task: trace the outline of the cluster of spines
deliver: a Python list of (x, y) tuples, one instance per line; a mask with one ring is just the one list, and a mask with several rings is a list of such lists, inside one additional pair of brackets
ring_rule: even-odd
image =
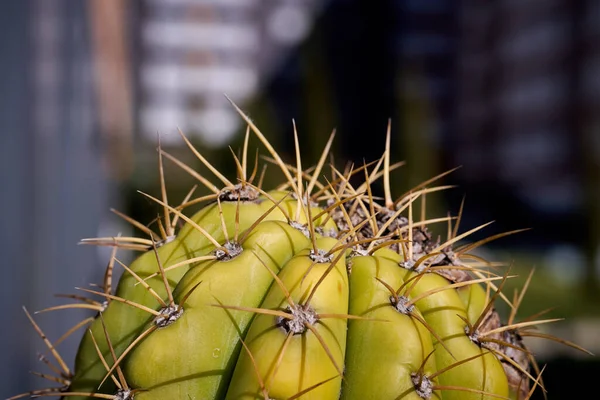
[[(382, 280), (378, 280), (390, 293), (390, 303), (397, 311), (413, 318), (426, 328), (443, 348), (452, 354), (440, 337), (413, 308), (417, 301), (439, 292), (484, 283), (488, 302), (475, 323), (465, 319), (465, 334), (483, 349), (495, 354), (502, 363), (512, 385), (516, 385), (523, 398), (528, 399), (538, 386), (543, 388), (541, 376), (544, 369), (538, 368), (532, 355), (523, 345), (521, 338), (528, 336), (554, 340), (583, 351), (578, 345), (530, 330), (535, 326), (557, 320), (535, 320), (541, 313), (519, 322), (515, 321), (518, 308), (531, 280), (530, 274), (520, 294), (515, 292), (512, 301), (502, 294), (502, 287), (508, 278), (510, 269), (500, 277), (489, 269), (493, 264), (467, 252), (487, 242), (518, 231), (503, 233), (453, 250), (452, 246), (488, 224), (458, 235), (463, 203), (457, 217), (446, 217), (427, 220), (425, 210), (426, 194), (447, 189), (451, 186), (427, 187), (447, 173), (434, 177), (394, 200), (391, 195), (390, 174), (402, 163), (390, 164), (390, 130), (388, 126), (386, 147), (383, 157), (376, 162), (357, 168), (349, 166), (342, 172), (331, 165), (332, 177), (324, 185), (319, 179), (333, 140), (332, 134), (317, 165), (306, 170), (302, 168), (298, 140), (294, 126), (296, 149), (296, 166), (286, 164), (251, 120), (236, 107), (248, 125), (241, 160), (233, 153), (238, 172), (238, 183), (231, 182), (214, 168), (191, 144), (182, 133), (183, 139), (198, 158), (225, 186), (222, 190), (194, 170), (166, 152), (159, 146), (159, 167), (161, 186), (161, 200), (143, 193), (163, 208), (163, 217), (154, 221), (159, 233), (119, 212), (115, 213), (146, 234), (149, 238), (121, 237), (86, 239), (81, 243), (114, 247), (101, 290), (79, 289), (87, 293), (103, 297), (99, 301), (76, 295), (63, 295), (79, 302), (47, 308), (42, 312), (73, 308), (86, 308), (96, 312), (96, 317), (87, 318), (71, 328), (53, 344), (25, 309), (27, 316), (56, 361), (57, 365), (44, 356), (39, 357), (56, 375), (36, 374), (61, 386), (28, 392), (11, 398), (15, 399), (30, 396), (82, 396), (120, 400), (132, 399), (141, 389), (130, 389), (120, 364), (129, 352), (153, 331), (174, 323), (184, 311), (185, 301), (201, 282), (190, 289), (176, 305), (157, 248), (175, 239), (178, 220), (184, 220), (208, 239), (215, 247), (213, 252), (172, 265), (168, 269), (191, 265), (204, 260), (234, 258), (241, 250), (239, 244), (276, 206), (280, 209), (290, 225), (301, 231), (312, 243), (310, 254), (313, 265), (324, 263), (329, 266), (303, 303), (294, 302), (287, 288), (274, 272), (264, 264), (287, 300), (287, 308), (283, 310), (231, 306), (218, 303), (213, 306), (276, 316), (280, 327), (287, 332), (287, 338), (308, 331), (316, 336), (338, 373), (343, 376), (343, 365), (339, 365), (314, 326), (319, 319), (334, 318), (373, 321), (368, 318), (347, 314), (318, 314), (309, 304), (318, 287), (341, 257), (349, 256), (349, 270), (352, 256), (372, 255), (381, 248), (388, 247), (400, 254), (403, 260), (398, 265), (417, 274), (396, 289)], [(57, 345), (77, 330), (100, 317), (110, 301), (118, 301), (140, 309), (153, 316), (153, 324), (141, 334), (119, 355), (115, 354), (103, 321), (105, 338), (109, 345), (111, 362), (107, 361), (96, 344), (98, 356), (106, 370), (104, 381), (111, 378), (118, 390), (113, 394), (73, 392), (69, 389), (73, 375), (56, 349)], [(295, 213), (290, 215), (280, 203), (287, 198), (275, 199), (261, 188), (266, 168), (262, 169), (257, 185), (252, 184), (258, 173), (258, 157), (250, 177), (246, 176), (249, 132), (251, 128), (273, 157), (268, 160), (280, 167), (287, 180), (277, 190), (290, 192), (297, 202)], [(236, 227), (233, 237), (229, 237), (221, 210), (220, 215), (225, 240), (222, 244), (182, 212), (187, 207), (204, 201), (216, 201), (220, 211), (222, 201), (237, 202)], [(169, 205), (163, 170), (163, 157), (167, 158), (200, 181), (212, 194), (191, 200), (194, 189), (189, 192), (182, 203), (176, 206)], [(162, 307), (156, 310), (112, 294), (112, 270), (118, 263), (154, 296)], [(458, 361), (432, 374), (424, 373), (425, 364), (432, 353), (425, 357), (420, 368), (411, 375), (415, 392), (423, 399), (430, 399), (436, 391), (454, 390), (479, 393), (494, 397), (498, 395), (464, 387), (444, 386), (436, 383), (436, 377), (448, 370), (482, 356), (483, 352), (476, 356)], [(117, 249), (155, 252), (159, 271), (143, 279), (116, 257)], [(256, 200), (261, 195), (269, 199), (274, 205), (243, 234), (237, 230), (240, 202)], [(450, 281), (449, 285), (413, 297), (410, 292), (426, 273), (438, 273)], [(240, 342), (251, 361), (264, 399), (269, 400), (269, 376), (261, 376), (254, 357), (241, 336)], [(448, 235), (444, 242), (434, 241), (427, 227), (434, 223), (448, 223)], [(507, 324), (502, 326), (493, 304), (499, 297), (508, 303), (511, 311)], [(164, 299), (145, 282), (152, 276), (161, 276), (168, 296)], [(319, 249), (316, 242), (317, 233), (326, 236), (335, 234), (336, 245), (328, 250)], [(371, 184), (382, 177), (384, 182), (383, 206), (378, 204), (371, 190)], [(337, 377), (332, 375), (289, 398), (296, 399)], [(334, 222), (339, 231), (325, 231), (324, 226), (315, 226), (315, 221), (323, 217)], [(354, 189), (349, 179), (359, 173), (365, 174), (365, 182)], [(414, 201), (421, 199), (421, 216), (418, 222), (413, 219)], [(286, 338), (272, 374), (276, 373), (288, 343)], [(311, 215), (311, 207), (326, 202), (326, 206), (318, 215)], [(299, 222), (302, 215), (306, 223)]]

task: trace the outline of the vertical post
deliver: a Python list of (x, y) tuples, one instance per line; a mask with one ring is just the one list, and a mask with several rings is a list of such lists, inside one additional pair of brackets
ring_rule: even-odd
[(0, 65), (0, 156), (0, 169), (2, 173), (2, 186), (0, 190), (0, 203), (2, 227), (0, 231), (0, 249), (2, 269), (0, 284), (0, 294), (3, 310), (3, 318), (6, 322), (0, 332), (0, 398), (6, 398), (16, 394), (28, 385), (27, 369), (31, 366), (28, 357), (34, 358), (34, 353), (30, 351), (28, 323), (20, 307), (25, 303), (28, 295), (23, 289), (27, 287), (29, 272), (26, 267), (31, 264), (33, 258), (31, 252), (22, 250), (27, 249), (32, 222), (31, 211), (33, 200), (31, 177), (32, 166), (30, 154), (32, 140), (29, 121), (28, 105), (31, 97), (27, 89), (30, 60), (29, 53), (30, 47), (27, 39), (30, 27), (29, 14), (29, 2), (25, 1), (3, 2), (0, 8), (0, 24), (4, 32), (0, 37), (0, 48), (5, 60)]
[(101, 134), (105, 139), (107, 146), (105, 166), (112, 177), (118, 180), (126, 180), (132, 172), (133, 164), (133, 156), (132, 152), (133, 140), (133, 87), (131, 78), (130, 49), (129, 43), (127, 11), (128, 2), (121, 0), (91, 0), (88, 4), (89, 21), (91, 29), (91, 36), (93, 71), (93, 79), (99, 114), (99, 122)]

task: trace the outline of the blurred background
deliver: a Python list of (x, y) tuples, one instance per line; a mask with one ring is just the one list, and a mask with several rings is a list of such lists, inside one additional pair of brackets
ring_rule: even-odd
[[(47, 350), (28, 322), (20, 306), (33, 311), (61, 303), (52, 293), (74, 293), (74, 287), (100, 281), (111, 250), (76, 245), (81, 238), (134, 233), (110, 211), (111, 207), (148, 223), (159, 211), (135, 190), (158, 194), (157, 151), (158, 135), (167, 151), (206, 174), (177, 133), (179, 126), (209, 160), (231, 177), (236, 172), (228, 146), (239, 150), (246, 126), (225, 99), (224, 92), (246, 111), (288, 161), (293, 161), (292, 118), (297, 123), (305, 165), (315, 163), (332, 129), (338, 132), (332, 151), (340, 168), (344, 159), (360, 164), (377, 159), (383, 152), (388, 117), (392, 119), (393, 159), (408, 161), (393, 177), (396, 196), (424, 180), (455, 167), (463, 166), (441, 181), (459, 186), (427, 201), (431, 215), (456, 214), (463, 196), (466, 200), (461, 232), (495, 219), (477, 238), (526, 226), (532, 230), (491, 243), (483, 254), (496, 261), (513, 262), (520, 277), (511, 281), (507, 293), (520, 286), (532, 266), (537, 268), (520, 317), (554, 306), (548, 317), (566, 317), (566, 321), (543, 327), (543, 331), (571, 340), (598, 354), (600, 350), (600, 40), (600, 2), (591, 0), (454, 0), (138, 0), (20, 0), (0, 4), (0, 160), (1, 166), (0, 211), (1, 296), (4, 325), (0, 332), (0, 397), (4, 398), (45, 384), (27, 371), (45, 369), (35, 354)], [(573, 397), (573, 382), (600, 372), (600, 361), (556, 343), (539, 340), (528, 343), (547, 369), (544, 374), (550, 399)], [(72, 310), (35, 316), (50, 339), (55, 340), (85, 315)], [(195, 182), (183, 171), (167, 162), (166, 169), (169, 198), (179, 202)], [(73, 360), (80, 331), (58, 348), (67, 360)]]

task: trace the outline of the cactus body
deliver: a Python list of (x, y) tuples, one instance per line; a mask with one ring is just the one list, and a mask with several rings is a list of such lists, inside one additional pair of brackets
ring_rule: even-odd
[[(160, 234), (147, 239), (115, 238), (113, 243), (97, 240), (97, 244), (119, 247), (132, 243), (146, 250), (126, 268), (116, 290), (95, 291), (106, 303), (97, 303), (98, 315), (89, 323), (80, 344), (74, 372), (63, 370), (59, 380), (64, 386), (29, 393), (81, 399), (100, 398), (120, 400), (199, 399), (249, 400), (254, 399), (383, 400), (526, 399), (540, 382), (535, 364), (523, 344), (512, 317), (504, 329), (493, 306), (508, 275), (498, 275), (464, 251), (452, 252), (452, 246), (459, 238), (454, 228), (445, 243), (434, 239), (427, 225), (442, 221), (452, 224), (451, 218), (416, 222), (412, 211), (414, 200), (437, 188), (419, 188), (394, 202), (390, 196), (389, 139), (384, 158), (374, 166), (364, 166), (365, 183), (354, 188), (350, 183), (353, 170), (335, 171), (332, 181), (318, 183), (330, 140), (317, 167), (300, 174), (300, 162), (294, 167), (284, 164), (255, 126), (246, 119), (287, 177), (286, 185), (267, 193), (251, 185), (238, 159), (239, 184), (224, 181), (225, 188), (212, 196), (211, 202), (191, 218), (164, 199), (154, 199), (165, 212)], [(383, 174), (386, 192), (381, 205), (371, 194), (370, 185)], [(176, 218), (184, 222), (178, 233), (171, 221)], [(114, 255), (108, 268), (119, 268)]]

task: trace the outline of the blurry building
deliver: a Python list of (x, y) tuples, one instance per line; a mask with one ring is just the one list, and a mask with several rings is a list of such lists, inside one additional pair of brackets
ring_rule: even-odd
[(177, 134), (173, 134), (178, 127), (191, 136), (199, 138), (202, 143), (210, 147), (222, 147), (230, 144), (233, 136), (241, 129), (242, 121), (226, 99), (224, 93), (241, 106), (247, 105), (250, 100), (257, 96), (258, 92), (291, 49), (309, 34), (315, 15), (322, 5), (323, 0), (143, 0), (140, 5), (139, 56), (139, 114), (140, 132), (154, 142), (159, 131), (165, 142), (182, 143)]
[[(467, 184), (476, 185), (500, 199), (511, 193), (526, 209), (539, 219), (524, 221), (538, 226), (538, 235), (550, 234), (559, 240), (579, 240), (574, 233), (585, 229), (582, 214), (585, 202), (586, 162), (590, 157), (598, 159), (598, 140), (594, 156), (590, 156), (591, 136), (599, 137), (597, 118), (593, 121), (593, 109), (598, 110), (599, 60), (598, 46), (600, 9), (598, 2), (558, 0), (523, 2), (507, 0), (494, 2), (466, 1), (460, 14), (461, 37), (458, 52), (458, 123), (452, 145), (451, 162), (465, 166), (459, 174)], [(508, 202), (503, 207), (512, 208)]]
[[(469, 227), (496, 219), (495, 231), (532, 227), (534, 231), (503, 240), (503, 245), (547, 246), (567, 242), (590, 247), (588, 219), (595, 208), (588, 189), (598, 177), (598, 116), (598, 33), (599, 7), (597, 2), (560, 0), (522, 2), (510, 0), (488, 2), (443, 0), (427, 1), (382, 1), (372, 2), (331, 0), (307, 43), (290, 56), (266, 87), (283, 127), (293, 116), (307, 121), (322, 118), (318, 113), (327, 113), (343, 139), (337, 146), (343, 158), (359, 162), (375, 159), (382, 153), (386, 120), (391, 117), (395, 156), (409, 162), (398, 175), (409, 176), (412, 185), (448, 169), (463, 166), (446, 181), (459, 184), (462, 188), (447, 195), (453, 212), (457, 209), (463, 194), (467, 193), (467, 212), (462, 222)], [(325, 109), (320, 98), (326, 98), (330, 105)], [(319, 78), (309, 69), (319, 68)], [(288, 153), (293, 144), (288, 140)], [(321, 91), (310, 89), (318, 85)]]
[[(0, 333), (1, 395), (7, 397), (41, 384), (24, 376), (24, 371), (40, 369), (34, 354), (45, 349), (19, 308), (23, 304), (33, 311), (52, 303), (52, 292), (73, 292), (72, 287), (99, 280), (107, 255), (103, 250), (75, 246), (79, 238), (119, 232), (107, 208), (125, 206), (119, 194), (140, 186), (136, 169), (148, 174), (147, 158), (155, 159), (156, 133), (169, 145), (182, 144), (176, 132), (177, 126), (210, 150), (227, 145), (243, 125), (222, 94), (226, 93), (246, 110), (260, 97), (272, 110), (273, 138), (285, 131), (282, 148), (291, 153), (291, 118), (297, 118), (307, 151), (318, 150), (334, 126), (340, 133), (332, 151), (356, 162), (381, 156), (387, 119), (391, 117), (395, 158), (406, 159), (410, 165), (397, 176), (412, 176), (411, 185), (458, 165), (464, 166), (448, 180), (462, 187), (447, 199), (455, 212), (463, 192), (468, 193), (464, 225), (470, 227), (491, 220), (506, 221), (496, 231), (532, 226), (535, 230), (501, 243), (551, 246), (563, 242), (585, 243), (590, 256), (600, 241), (600, 108), (600, 2), (589, 0), (500, 0), (496, 1), (416, 0), (143, 0), (132, 2), (113, 0), (29, 0), (2, 4), (2, 74), (0, 151), (3, 170), (1, 252), (3, 258), (2, 301), (9, 326)], [(80, 319), (77, 313), (61, 312), (36, 317), (52, 341)], [(64, 356), (71, 361), (76, 348), (65, 343)]]

